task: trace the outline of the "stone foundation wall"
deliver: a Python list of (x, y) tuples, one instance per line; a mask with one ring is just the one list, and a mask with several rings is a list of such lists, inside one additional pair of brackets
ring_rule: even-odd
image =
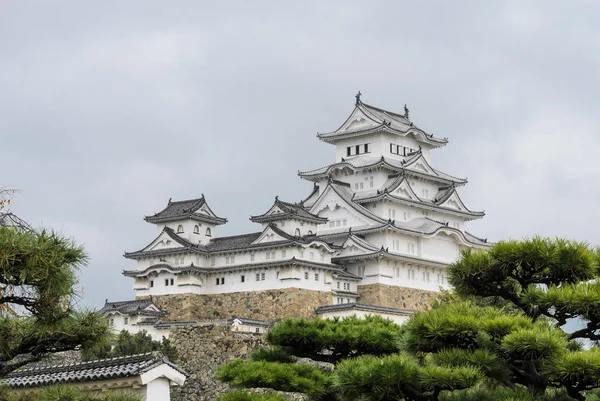
[(431, 303), (439, 294), (436, 292), (416, 289), (412, 288), (392, 286), (383, 284), (371, 284), (367, 285), (358, 286), (357, 290), (360, 295), (359, 302), (364, 304), (398, 308), (402, 309), (419, 310), (427, 309)]
[(331, 293), (297, 288), (284, 289), (201, 295), (191, 294), (178, 294), (153, 296), (153, 300), (158, 307), (168, 313), (166, 319), (174, 321), (192, 321), (208, 319), (218, 319), (236, 317), (241, 317), (262, 320), (268, 322), (287, 317), (315, 318), (314, 309), (319, 306), (331, 304)]
[(188, 372), (188, 376), (184, 385), (180, 387), (171, 387), (171, 400), (176, 401), (213, 401), (229, 389), (227, 384), (219, 382), (215, 377), (215, 372), (218, 366), (240, 358), (247, 358), (256, 349), (265, 345), (261, 335), (232, 333), (228, 327), (215, 324), (174, 328), (171, 335), (170, 340), (178, 352), (178, 358), (175, 362)]

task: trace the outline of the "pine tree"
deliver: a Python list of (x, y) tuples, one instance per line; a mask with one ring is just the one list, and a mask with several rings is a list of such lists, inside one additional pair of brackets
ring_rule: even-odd
[[(77, 274), (80, 268), (85, 265), (87, 259), (83, 249), (72, 241), (54, 232), (45, 230), (34, 230), (27, 225), (17, 224), (6, 224), (6, 220), (2, 220), (0, 227), (0, 378), (12, 371), (28, 363), (42, 359), (46, 354), (84, 347), (89, 347), (106, 336), (108, 332), (107, 321), (97, 313), (76, 311), (73, 306), (73, 302), (76, 297)], [(0, 203), (4, 217), (9, 215), (6, 211), (7, 201)], [(0, 199), (6, 199), (3, 194), (0, 190)], [(19, 221), (11, 218), (10, 222)]]
[[(581, 339), (595, 342), (599, 339), (600, 315), (599, 253), (585, 244), (570, 241), (535, 238), (530, 240), (500, 242), (487, 251), (465, 251), (459, 261), (447, 268), (455, 292), (442, 295), (429, 311), (416, 313), (401, 327), (378, 318), (310, 321), (287, 319), (276, 325), (266, 338), (273, 349), (254, 352), (250, 361), (236, 361), (221, 368), (218, 377), (236, 387), (268, 387), (278, 390), (303, 392), (316, 399), (359, 400), (363, 401), (414, 400), (472, 401), (479, 400), (597, 400), (595, 390), (600, 387), (600, 350), (581, 343)], [(312, 370), (298, 368), (298, 357), (331, 364), (329, 372), (321, 366), (308, 365)], [(585, 328), (569, 333), (560, 328), (572, 318), (583, 319)], [(263, 396), (250, 396), (257, 400)]]

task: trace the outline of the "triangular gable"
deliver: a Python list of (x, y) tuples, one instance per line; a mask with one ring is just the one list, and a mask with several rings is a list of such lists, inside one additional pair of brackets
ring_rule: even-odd
[(195, 214), (206, 215), (213, 217), (218, 218), (210, 208), (206, 202), (204, 202), (204, 203), (199, 209), (194, 212)]
[(411, 170), (426, 173), (430, 175), (437, 176), (437, 173), (431, 166), (427, 161), (421, 153), (420, 156), (409, 162), (404, 165), (405, 168), (409, 168)]
[(338, 214), (334, 212), (340, 208), (341, 208), (346, 210), (348, 215), (352, 217), (353, 222), (349, 222), (348, 226), (373, 224), (382, 220), (360, 205), (346, 199), (336, 192), (332, 186), (328, 185), (319, 198), (311, 208), (310, 213), (318, 215), (322, 218), (321, 214), (330, 215), (329, 217), (331, 220), (331, 214)]
[(389, 193), (396, 197), (408, 199), (414, 201), (419, 201), (419, 199), (407, 180), (404, 178), (394, 187), (390, 188)]
[(438, 206), (439, 206), (460, 211), (468, 212), (469, 211), (464, 204), (458, 195), (458, 194), (455, 189), (452, 194), (442, 203), (438, 204)]
[(182, 244), (178, 242), (169, 235), (166, 231), (162, 231), (149, 245), (142, 249), (142, 252), (157, 250), (169, 249), (182, 248), (186, 248)]
[(287, 238), (286, 238), (281, 235), (275, 231), (272, 227), (268, 226), (267, 226), (260, 236), (254, 241), (253, 240), (252, 244), (256, 244), (272, 242), (277, 241), (284, 241), (289, 239)]
[(340, 251), (338, 256), (343, 256), (355, 254), (371, 253), (380, 249), (378, 247), (354, 235), (350, 235), (342, 245), (342, 250)]
[(161, 312), (161, 310), (153, 304), (151, 304), (144, 308), (145, 311)]
[(348, 130), (359, 130), (371, 128), (378, 126), (381, 122), (374, 121), (372, 117), (364, 113), (360, 108), (356, 107), (348, 118), (340, 128), (335, 132), (341, 133)]

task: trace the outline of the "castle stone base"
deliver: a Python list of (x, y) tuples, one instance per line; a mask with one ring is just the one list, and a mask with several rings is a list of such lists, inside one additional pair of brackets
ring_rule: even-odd
[(363, 304), (397, 308), (401, 309), (418, 310), (427, 309), (435, 298), (440, 295), (437, 292), (422, 290), (412, 288), (392, 286), (383, 284), (371, 284), (367, 285), (358, 286), (357, 290), (360, 295), (359, 302)]
[(199, 295), (195, 294), (176, 294), (152, 296), (154, 303), (162, 310), (168, 313), (165, 320), (176, 321), (192, 321), (208, 319), (219, 319), (235, 317), (241, 317), (266, 321), (272, 321), (287, 317), (316, 318), (314, 311), (316, 307), (331, 304), (332, 296), (329, 292), (316, 291), (296, 288), (287, 288), (287, 289)]

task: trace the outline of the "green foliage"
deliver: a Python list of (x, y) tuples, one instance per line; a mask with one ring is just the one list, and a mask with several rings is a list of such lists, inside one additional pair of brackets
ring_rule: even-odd
[(270, 344), (286, 348), (294, 355), (311, 358), (315, 360), (334, 363), (346, 358), (367, 354), (378, 355), (384, 355), (399, 352), (399, 326), (389, 320), (375, 315), (362, 319), (351, 317), (344, 319), (328, 320), (316, 319), (308, 321), (303, 319), (285, 319), (278, 323), (267, 335), (267, 340)]
[(0, 226), (0, 377), (29, 362), (38, 360), (48, 353), (90, 347), (108, 335), (108, 325), (103, 317), (95, 313), (74, 311), (72, 305), (76, 295), (77, 275), (80, 269), (87, 261), (84, 251), (71, 240), (46, 230), (36, 231), (16, 226)]
[[(323, 395), (328, 393), (340, 400), (377, 401), (397, 400), (486, 401), (600, 401), (600, 348), (584, 349), (578, 339), (600, 341), (600, 252), (583, 243), (554, 239), (534, 238), (530, 240), (502, 242), (485, 251), (467, 251), (447, 270), (456, 292), (444, 292), (428, 311), (416, 313), (401, 327), (380, 318), (323, 320), (286, 319), (276, 325), (266, 338), (274, 349), (255, 352), (250, 363), (237, 361), (223, 368), (222, 379), (238, 386), (265, 387)], [(293, 356), (334, 363), (334, 371), (323, 384), (325, 393), (313, 390), (316, 381), (313, 377), (305, 387), (300, 386)], [(560, 327), (571, 318), (585, 319), (585, 328), (566, 334)]]
[(99, 343), (96, 347), (89, 349), (82, 353), (83, 360), (90, 360), (116, 357), (140, 354), (158, 351), (167, 356), (169, 360), (176, 361), (178, 356), (176, 350), (171, 344), (169, 340), (163, 337), (162, 341), (155, 341), (145, 330), (131, 335), (128, 331), (122, 330), (118, 335), (113, 346), (107, 341)]
[(577, 391), (595, 389), (600, 387), (600, 349), (596, 348), (592, 348), (588, 350), (577, 352), (569, 352), (562, 355), (558, 358), (554, 358), (543, 367), (546, 374), (555, 384), (567, 387), (573, 386)]
[(220, 397), (217, 401), (286, 401), (286, 398), (280, 395), (276, 394), (251, 394), (240, 392), (231, 392)]
[(235, 387), (244, 387), (248, 388), (261, 387), (287, 392), (300, 392), (305, 393), (316, 399), (320, 399), (328, 395), (330, 390), (331, 379), (330, 375), (317, 368), (311, 366), (298, 364), (287, 364), (278, 362), (256, 361), (245, 361), (237, 360), (229, 364), (223, 366), (218, 369), (217, 374), (218, 379), (229, 383)]
[(480, 380), (482, 375), (476, 368), (470, 367), (451, 368), (431, 365), (422, 366), (416, 358), (405, 354), (395, 354), (381, 358), (370, 355), (366, 355), (356, 358), (346, 360), (337, 365), (334, 377), (334, 387), (341, 399), (350, 400), (360, 399), (364, 401), (410, 399), (435, 395), (444, 390), (463, 389), (474, 385)]
[(543, 316), (553, 319), (560, 325), (564, 325), (568, 319), (580, 317), (589, 321), (586, 327), (571, 334), (571, 338), (586, 338), (592, 340), (600, 340), (600, 282), (591, 280), (598, 279), (600, 270), (600, 250), (590, 248), (586, 243), (556, 239), (550, 239), (537, 237), (529, 240), (500, 242), (486, 252), (466, 251), (462, 254), (462, 258), (448, 268), (449, 280), (459, 295), (483, 298), (499, 298), (524, 312), (535, 320)]
[(4, 387), (0, 387), (0, 400), (5, 401), (141, 401), (140, 397), (129, 393), (120, 391), (104, 393), (100, 395), (80, 390), (73, 386), (63, 385), (58, 385), (42, 389), (38, 391), (23, 393), (25, 392), (16, 392)]
[(291, 355), (284, 349), (280, 347), (274, 347), (272, 348), (262, 348), (255, 351), (251, 354), (251, 360), (256, 361), (279, 362), (286, 363), (290, 363), (294, 361)]

